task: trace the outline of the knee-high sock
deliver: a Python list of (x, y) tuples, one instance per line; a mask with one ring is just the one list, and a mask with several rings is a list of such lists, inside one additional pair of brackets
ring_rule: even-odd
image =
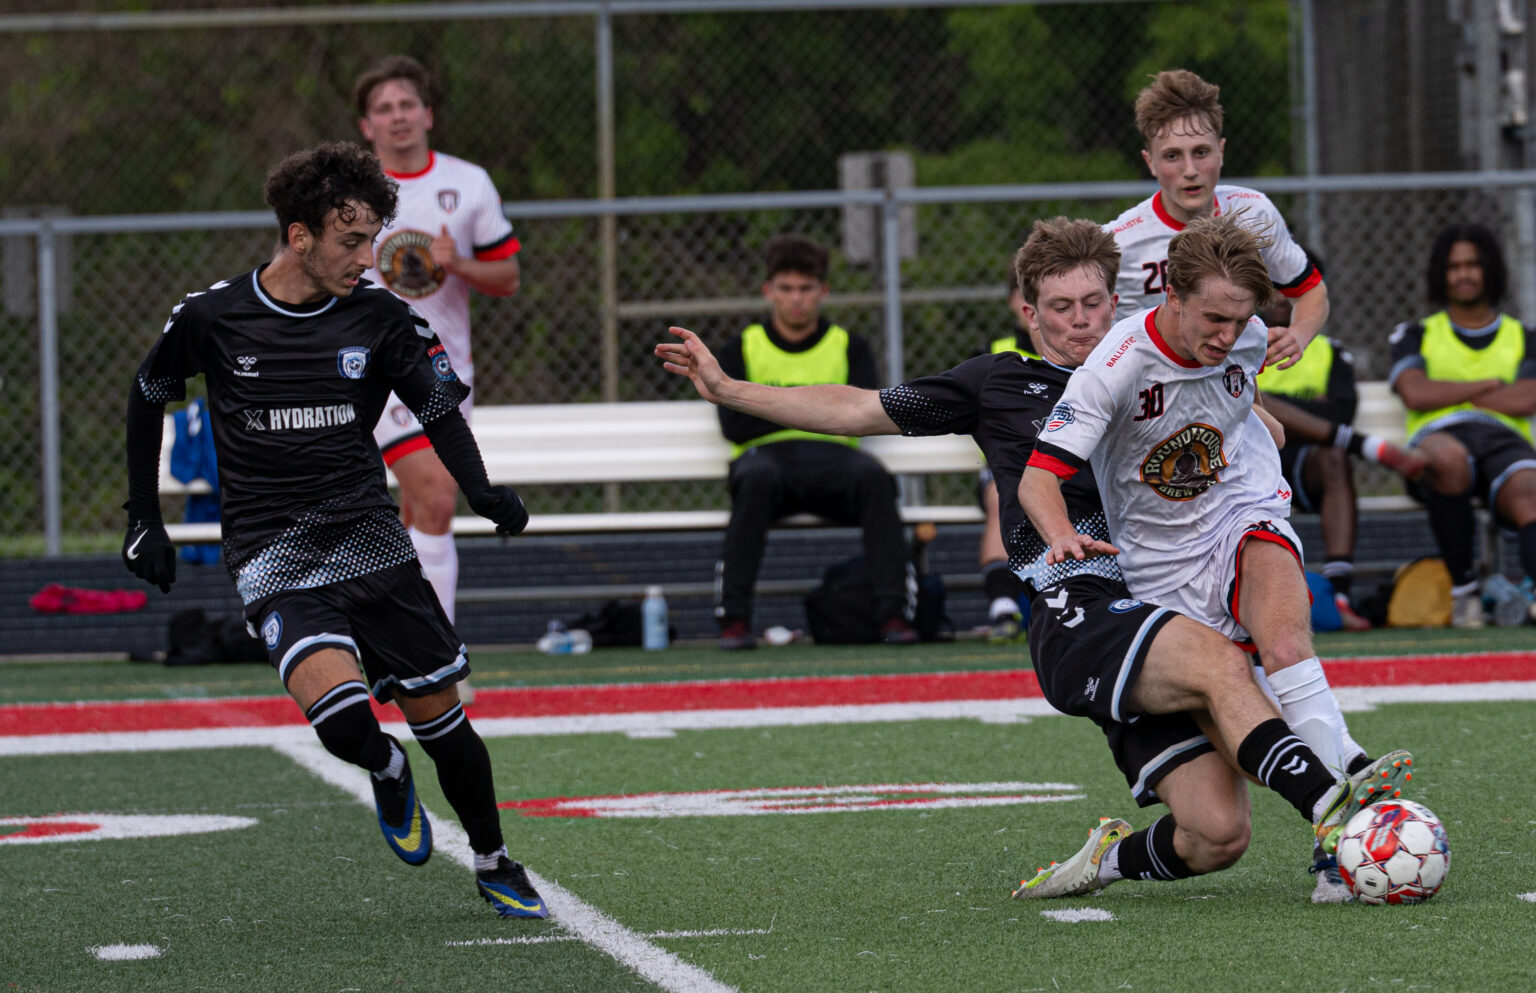
[(371, 709), (367, 687), (360, 681), (347, 681), (337, 686), (314, 703), (305, 713), (325, 749), (338, 758), (372, 772), (380, 772), (388, 768), (392, 760), (392, 738), (383, 732)]
[(503, 847), (503, 840), (496, 800), (490, 759), (484, 743), (469, 723), (461, 705), (455, 704), (450, 710), (432, 721), (410, 724), (411, 730), (422, 748), (435, 764), (439, 782), (445, 797), (457, 815), (468, 836), (472, 850), (478, 854), (495, 853)]
[(1318, 658), (1314, 656), (1281, 670), (1268, 674), (1268, 680), (1280, 705), (1281, 715), (1294, 732), (1310, 747), (1335, 777), (1343, 777), (1345, 765), (1343, 737), (1347, 729), (1341, 710), (1330, 689)]
[(1135, 832), (1116, 845), (1106, 856), (1105, 861), (1114, 863), (1100, 870), (1101, 881), (1108, 874), (1116, 878), (1170, 881), (1197, 875), (1177, 853), (1174, 844), (1175, 821), (1173, 815), (1169, 814), (1162, 817), (1148, 828)]
[(1274, 718), (1262, 722), (1254, 728), (1238, 747), (1236, 757), (1240, 768), (1286, 799), (1310, 822), (1318, 802), (1336, 786), (1337, 778), (1325, 768), (1322, 762), (1282, 719)]
[(427, 534), (412, 527), (409, 533), (424, 572), (437, 595), (450, 623), (454, 622), (459, 563), (455, 541), (451, 532), (440, 535)]

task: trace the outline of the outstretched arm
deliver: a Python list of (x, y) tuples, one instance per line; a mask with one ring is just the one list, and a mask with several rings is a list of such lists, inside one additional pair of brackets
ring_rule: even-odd
[(733, 378), (725, 374), (712, 352), (693, 331), (673, 326), (668, 330), (681, 341), (659, 343), (654, 351), (668, 372), (687, 377), (704, 400), (795, 429), (847, 436), (860, 436), (901, 433), (899, 428), (886, 413), (877, 391), (833, 384), (786, 387), (774, 387)]
[(1120, 552), (1116, 546), (1078, 533), (1071, 523), (1061, 489), (1061, 479), (1046, 469), (1031, 465), (1026, 467), (1020, 479), (1018, 494), (1023, 509), (1043, 541), (1048, 545), (1046, 561), (1049, 565), (1059, 564), (1069, 558), (1083, 559), (1099, 555), (1115, 555)]

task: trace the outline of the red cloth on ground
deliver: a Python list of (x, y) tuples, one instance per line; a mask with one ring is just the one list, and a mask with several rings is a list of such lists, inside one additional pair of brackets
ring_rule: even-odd
[(147, 603), (147, 593), (143, 591), (119, 589), (108, 591), (67, 587), (51, 582), (30, 599), (31, 608), (39, 612), (73, 614), (104, 614), (130, 612), (143, 609)]

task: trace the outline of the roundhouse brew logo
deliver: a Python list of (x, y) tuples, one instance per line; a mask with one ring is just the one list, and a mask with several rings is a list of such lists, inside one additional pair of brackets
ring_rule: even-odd
[(1204, 492), (1220, 480), (1219, 472), (1228, 466), (1222, 451), (1223, 436), (1215, 427), (1201, 423), (1189, 424), (1159, 444), (1145, 459), (1141, 468), (1141, 479), (1162, 497), (1176, 501), (1190, 500)]
[(429, 296), (437, 291), (446, 280), (447, 272), (433, 260), (430, 249), (432, 237), (424, 232), (406, 229), (392, 233), (379, 247), (376, 254), (376, 266), (387, 287), (401, 296), (414, 299)]

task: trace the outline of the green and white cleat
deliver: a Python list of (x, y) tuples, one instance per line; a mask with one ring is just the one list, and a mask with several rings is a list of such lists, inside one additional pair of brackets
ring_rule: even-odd
[(1101, 818), (1099, 824), (1090, 834), (1086, 845), (1064, 863), (1055, 863), (1040, 869), (1034, 877), (1025, 881), (1011, 894), (1015, 898), (1051, 898), (1084, 895), (1104, 888), (1098, 878), (1098, 870), (1103, 857), (1110, 847), (1131, 834), (1134, 830), (1129, 823), (1121, 819)]
[(1361, 770), (1340, 783), (1330, 803), (1315, 828), (1317, 842), (1323, 853), (1330, 856), (1335, 854), (1344, 826), (1353, 814), (1364, 807), (1386, 800), (1401, 797), (1403, 788), (1412, 778), (1413, 757), (1407, 750), (1395, 750), (1383, 755)]

